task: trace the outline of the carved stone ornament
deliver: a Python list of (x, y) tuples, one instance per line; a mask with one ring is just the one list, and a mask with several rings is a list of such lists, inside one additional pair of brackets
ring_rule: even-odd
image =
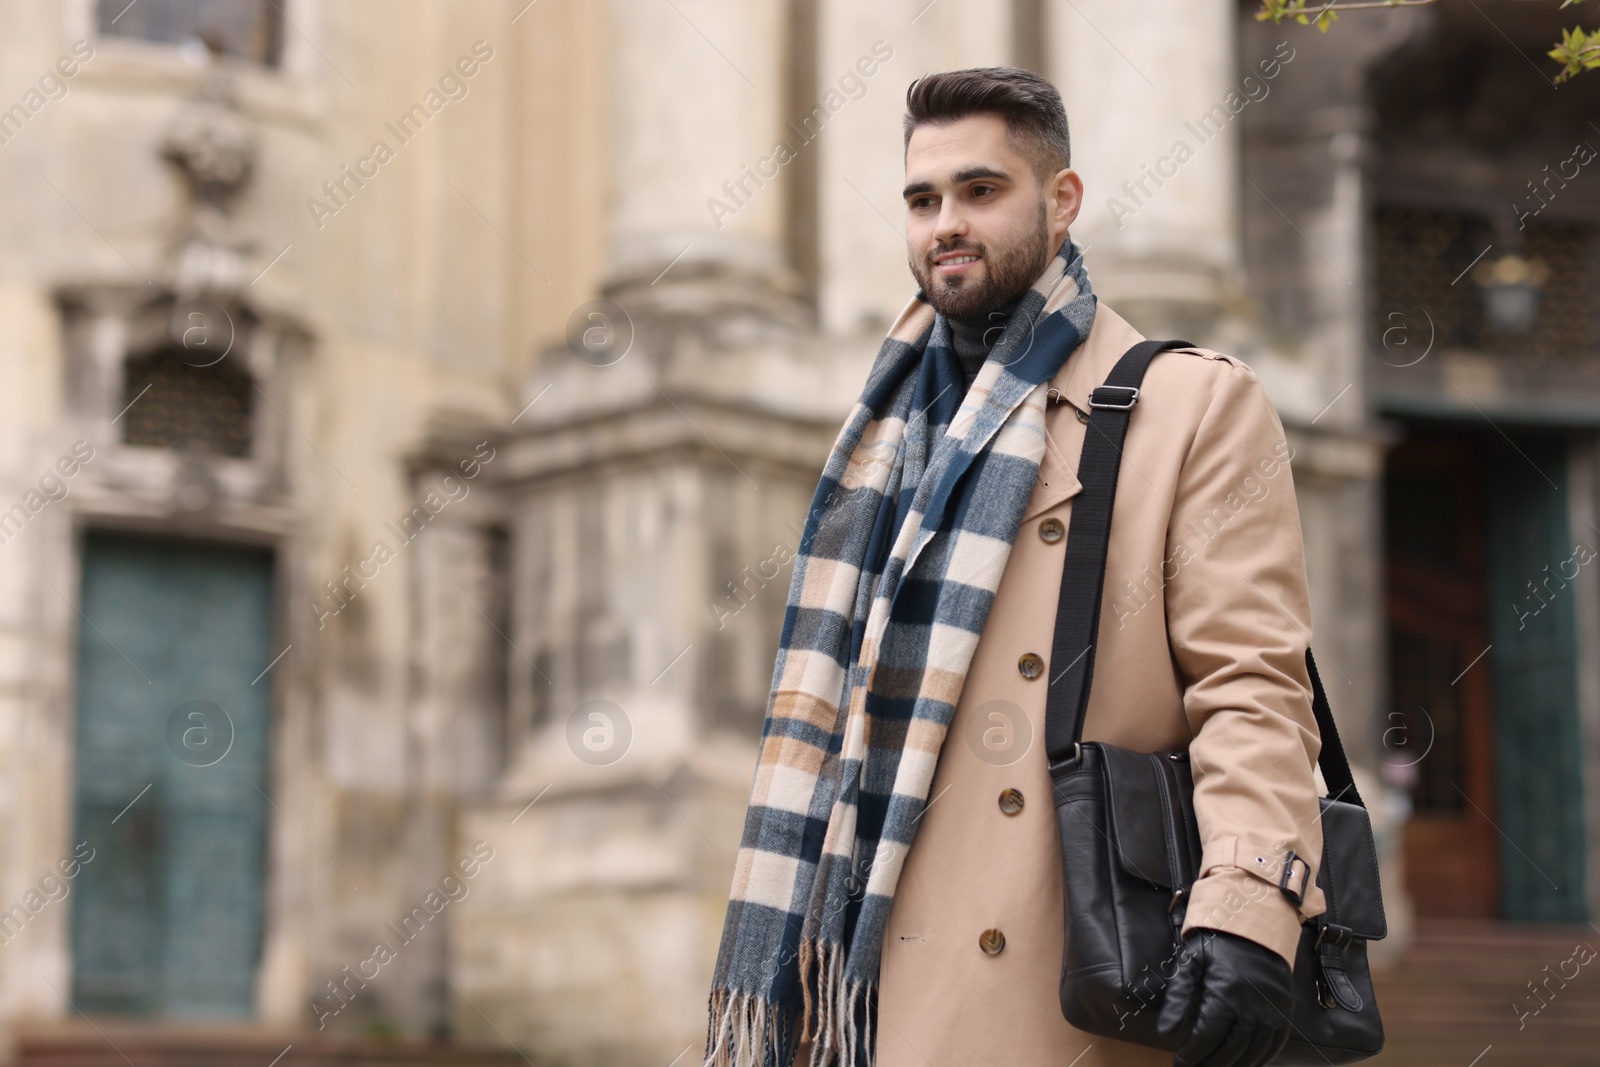
[(239, 290), (244, 278), (244, 257), (254, 243), (240, 232), (232, 217), (233, 202), (251, 178), (257, 153), (257, 139), (251, 123), (239, 112), (232, 80), (213, 57), (212, 68), (196, 93), (179, 108), (162, 141), (161, 154), (180, 169), (189, 187), (190, 197), (177, 244), (176, 287), (180, 297), (208, 294), (224, 296)]

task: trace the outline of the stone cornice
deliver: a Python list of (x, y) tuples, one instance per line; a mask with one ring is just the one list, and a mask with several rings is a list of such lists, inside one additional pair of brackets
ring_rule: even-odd
[(654, 402), (553, 426), (538, 427), (506, 438), (498, 445), (504, 450), (493, 471), (495, 483), (518, 488), (545, 481), (581, 475), (592, 476), (599, 468), (656, 464), (670, 457), (693, 457), (706, 463), (725, 464), (759, 484), (758, 472), (781, 468), (791, 476), (815, 477), (820, 471), (839, 430), (837, 419), (825, 422), (793, 418), (763, 410), (690, 395), (667, 396), (657, 392)]

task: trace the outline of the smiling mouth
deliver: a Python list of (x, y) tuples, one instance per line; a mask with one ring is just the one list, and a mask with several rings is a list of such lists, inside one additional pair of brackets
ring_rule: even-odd
[(980, 255), (964, 253), (955, 255), (948, 255), (936, 261), (934, 267), (942, 274), (956, 274), (964, 271), (980, 260)]

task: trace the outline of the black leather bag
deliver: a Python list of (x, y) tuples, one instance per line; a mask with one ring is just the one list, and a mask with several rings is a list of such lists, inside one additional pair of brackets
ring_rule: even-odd
[[(1158, 352), (1191, 346), (1181, 341), (1148, 341), (1132, 347), (1090, 397), (1090, 418), (1077, 477), (1083, 488), (1073, 505), (1051, 662), (1069, 664), (1048, 689), (1045, 738), (1057, 809), (1065, 877), (1065, 945), (1059, 997), (1065, 1019), (1081, 1030), (1157, 1048), (1177, 1049), (1187, 1034), (1159, 1035), (1156, 1025), (1168, 983), (1185, 951), (1180, 935), (1202, 850), (1193, 804), (1193, 784), (1187, 752), (1143, 753), (1080, 739), (1091, 686), (1112, 513), (1123, 442), (1145, 370)], [(1303, 924), (1294, 970), (1294, 1005), (1290, 1040), (1272, 1064), (1338, 1065), (1372, 1057), (1383, 1048), (1383, 1031), (1367, 964), (1366, 942), (1387, 936), (1371, 822), (1357, 790), (1309, 648), (1306, 659), (1322, 746), (1318, 762), (1331, 795), (1321, 798), (1323, 849), (1317, 882), (1326, 896), (1327, 911)], [(1263, 880), (1262, 892), (1280, 892), (1299, 906), (1310, 866), (1292, 853), (1260, 859), (1278, 872), (1276, 889)]]

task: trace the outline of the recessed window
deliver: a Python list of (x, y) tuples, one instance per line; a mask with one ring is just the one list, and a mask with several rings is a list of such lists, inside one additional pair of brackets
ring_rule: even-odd
[(282, 41), (282, 16), (276, 5), (269, 0), (96, 0), (97, 31), (103, 36), (127, 37), (175, 45), (190, 40), (201, 40), (220, 53), (273, 66), (279, 63)]
[(192, 364), (193, 353), (177, 345), (128, 359), (125, 365), (123, 404), (126, 408), (120, 418), (125, 444), (191, 451), (231, 457), (248, 457), (251, 453), (253, 380), (236, 358), (227, 358), (203, 367)]

